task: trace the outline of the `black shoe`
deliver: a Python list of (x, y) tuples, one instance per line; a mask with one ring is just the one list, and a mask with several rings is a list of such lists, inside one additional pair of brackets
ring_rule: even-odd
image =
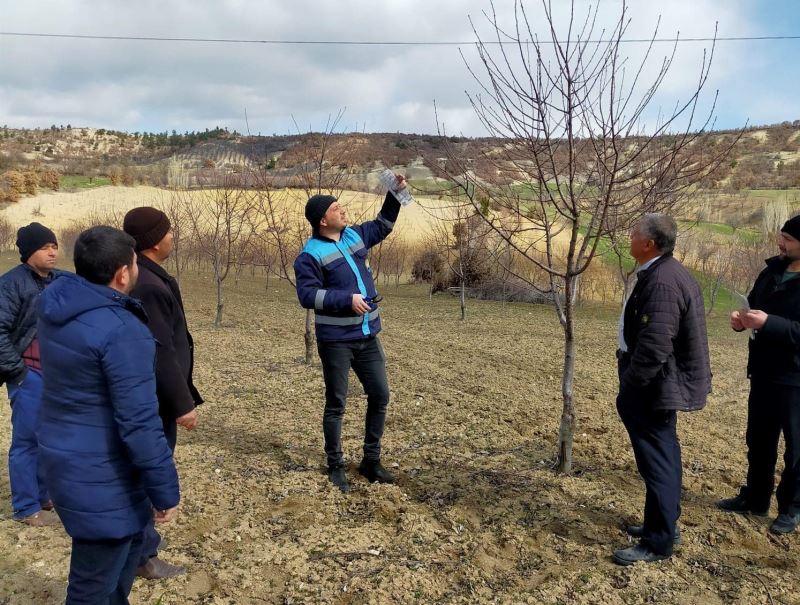
[[(630, 526), (626, 526), (625, 530), (627, 534), (633, 537), (638, 538), (643, 538), (644, 530), (643, 526), (637, 525), (632, 525)], [(681, 543), (681, 536), (679, 527), (676, 527), (673, 543), (677, 545)]]
[(800, 513), (790, 514), (786, 513), (782, 513), (774, 520), (769, 529), (772, 533), (779, 534), (787, 534), (793, 532), (800, 524)]
[(665, 555), (657, 553), (641, 543), (630, 547), (616, 550), (613, 555), (614, 562), (621, 565), (630, 565), (639, 562), (653, 562), (668, 559), (672, 555)]
[(138, 568), (135, 576), (150, 580), (156, 580), (170, 578), (186, 573), (186, 568), (182, 566), (172, 565), (160, 559), (156, 556), (151, 558), (143, 565)]
[(342, 492), (346, 493), (350, 491), (350, 486), (343, 466), (337, 466), (335, 467), (329, 467), (328, 472), (328, 477), (332, 484), (339, 488)]
[(394, 476), (383, 467), (379, 461), (362, 460), (358, 468), (358, 472), (363, 476), (371, 483), (376, 482), (389, 484), (394, 483)]
[(716, 504), (718, 508), (724, 511), (742, 514), (750, 514), (758, 516), (767, 516), (768, 512), (767, 510), (753, 510), (750, 505), (746, 497), (740, 493), (740, 494), (732, 498), (718, 500)]

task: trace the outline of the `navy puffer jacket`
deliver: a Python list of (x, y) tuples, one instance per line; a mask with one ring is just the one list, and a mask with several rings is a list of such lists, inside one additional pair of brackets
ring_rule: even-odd
[(152, 507), (162, 510), (176, 506), (179, 501), (178, 477), (159, 417), (154, 370), (155, 343), (145, 323), (146, 317), (139, 302), (107, 287), (92, 284), (77, 275), (68, 274), (59, 277), (40, 295), (38, 332), (44, 381), (39, 441), (41, 462), (46, 484), (67, 533), (74, 538), (94, 540), (122, 538), (140, 532), (152, 515)]

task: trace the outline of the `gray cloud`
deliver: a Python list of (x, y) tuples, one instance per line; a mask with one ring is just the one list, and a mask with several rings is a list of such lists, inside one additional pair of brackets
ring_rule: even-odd
[[(221, 125), (244, 132), (246, 107), (251, 131), (267, 134), (293, 132), (292, 115), (301, 128), (323, 128), (328, 116), (347, 106), (343, 126), (371, 131), (435, 132), (434, 99), (448, 131), (480, 136), (483, 132), (464, 92), (477, 90), (456, 47), (294, 46), (76, 40), (0, 37), (0, 122), (33, 127), (67, 123), (130, 130), (191, 130)], [(362, 0), (228, 1), (100, 2), (65, 0), (58, 2), (0, 0), (4, 30), (58, 33), (298, 40), (473, 40), (469, 14), (483, 36), (489, 33), (480, 11), (490, 8), (486, 0), (383, 0), (379, 3)], [(671, 0), (659, 3), (634, 3), (629, 37), (648, 36), (661, 10), (663, 34), (710, 35), (717, 19), (723, 35), (754, 33), (755, 0)], [(769, 60), (744, 47), (728, 44), (716, 59), (711, 84), (725, 95), (740, 96), (743, 73), (767, 86), (770, 77), (788, 78), (788, 74), (762, 73)], [(659, 101), (668, 106), (687, 92), (695, 80), (702, 45), (684, 45)], [(794, 84), (778, 88), (782, 95), (763, 105), (765, 120), (789, 119), (793, 116), (775, 117), (796, 92)], [(719, 115), (732, 126), (744, 121), (743, 110), (759, 111), (754, 104), (727, 103)], [(513, 27), (512, 2), (503, 0), (495, 4), (504, 27)], [(619, 5), (603, 2), (599, 23), (611, 23)], [(541, 23), (539, 3), (531, 1), (525, 5), (534, 23)], [(474, 50), (468, 44), (463, 49), (470, 63), (476, 65)], [(636, 58), (643, 49), (630, 44), (624, 49)]]

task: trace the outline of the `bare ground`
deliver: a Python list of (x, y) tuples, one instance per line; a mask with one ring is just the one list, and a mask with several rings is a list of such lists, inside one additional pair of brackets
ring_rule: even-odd
[[(767, 520), (722, 514), (712, 506), (716, 498), (733, 494), (745, 472), (744, 432), (747, 385), (743, 377), (745, 338), (726, 331), (724, 317), (711, 320), (715, 392), (706, 411), (679, 418), (684, 457), (683, 544), (670, 561), (621, 569), (610, 561), (611, 550), (629, 542), (620, 527), (641, 518), (643, 494), (626, 435), (614, 409), (616, 313), (613, 309), (583, 309), (577, 386), (579, 410), (575, 476), (564, 478), (550, 471), (560, 408), (561, 338), (551, 308), (472, 302), (467, 322), (459, 322), (455, 298), (429, 298), (413, 287), (384, 290), (385, 343), (392, 394), (383, 461), (393, 466), (399, 481), (393, 486), (369, 485), (350, 470), (355, 491), (345, 496), (330, 487), (323, 473), (321, 422), (323, 384), (320, 368), (301, 365), (303, 314), (288, 289), (261, 281), (244, 281), (227, 295), (225, 328), (212, 329), (214, 299), (207, 283), (191, 276), (184, 285), (189, 317), (198, 345), (197, 381), (206, 400), (197, 432), (180, 432), (177, 458), (184, 491), (180, 520), (165, 531), (170, 544), (163, 558), (189, 566), (189, 575), (156, 583), (136, 582), (131, 599), (134, 604), (381, 603), (522, 603), (607, 604), (640, 603), (721, 604), (798, 603), (798, 535), (780, 538), (768, 535)], [(7, 474), (0, 475), (0, 604), (49, 604), (63, 601), (70, 543), (62, 528), (32, 529), (10, 520)], [(344, 430), (346, 454), (353, 465), (358, 464), (365, 406), (355, 379)], [(9, 426), (9, 408), (1, 407), (0, 426)], [(0, 449), (8, 448), (8, 430), (0, 434)]]

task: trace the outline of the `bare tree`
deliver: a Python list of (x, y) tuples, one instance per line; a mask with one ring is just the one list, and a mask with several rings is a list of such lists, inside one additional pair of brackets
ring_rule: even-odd
[[(478, 117), (496, 141), (477, 158), (465, 158), (448, 140), (446, 175), (493, 230), (536, 270), (528, 278), (530, 285), (549, 293), (564, 335), (561, 417), (555, 466), (562, 473), (572, 472), (575, 411), (573, 390), (576, 352), (575, 301), (580, 277), (613, 235), (624, 234), (644, 212), (664, 211), (674, 213), (689, 188), (723, 160), (727, 148), (709, 156), (695, 154), (695, 145), (712, 120), (713, 104), (706, 118), (697, 120), (699, 98), (708, 78), (713, 50), (704, 56), (694, 89), (687, 98), (646, 128), (647, 110), (670, 70), (678, 44), (657, 64), (654, 77), (644, 80), (658, 27), (640, 64), (631, 66), (622, 54), (622, 41), (629, 24), (625, 3), (612, 30), (599, 32), (597, 7), (590, 7), (583, 19), (576, 13), (574, 1), (569, 3), (565, 28), (558, 28), (551, 1), (541, 0), (541, 13), (532, 18), (520, 1), (515, 2), (515, 24), (510, 32), (500, 25), (492, 5), (486, 17), (496, 44), (484, 42), (473, 23), (479, 60), (475, 69), (464, 59), (481, 92), (469, 96)], [(478, 179), (469, 166), (479, 162), (493, 166)], [(534, 21), (548, 30), (543, 41), (533, 31)], [(446, 134), (445, 125), (440, 123), (440, 133)]]
[(0, 251), (5, 251), (11, 249), (15, 240), (16, 230), (8, 219), (4, 216), (0, 216)]
[(247, 249), (252, 236), (251, 219), (253, 203), (249, 191), (242, 189), (240, 175), (225, 170), (205, 177), (213, 176), (214, 185), (204, 190), (194, 203), (193, 210), (187, 217), (197, 251), (210, 262), (214, 276), (217, 298), (217, 305), (214, 326), (218, 327), (222, 324), (224, 306), (223, 285), (231, 270), (239, 261)]
[[(296, 288), (293, 264), (301, 250), (308, 231), (307, 225), (298, 209), (298, 202), (290, 192), (277, 192), (273, 187), (270, 175), (260, 171), (256, 174), (254, 196), (253, 216), (254, 222), (254, 243), (259, 251), (268, 272)], [(314, 339), (311, 324), (314, 310), (306, 310), (304, 339), (305, 347), (305, 362), (310, 365), (313, 360)]]
[[(303, 216), (297, 199), (290, 191), (279, 190), (273, 173), (265, 162), (250, 174), (253, 187), (253, 222), (254, 243), (262, 256), (268, 260), (268, 270), (277, 277), (296, 287), (293, 264), (309, 234), (309, 227)], [(336, 133), (345, 111), (341, 109), (335, 117), (329, 116), (324, 132), (310, 134), (288, 184), (296, 191), (302, 191), (306, 198), (322, 192), (340, 197), (346, 187), (350, 173), (350, 140)], [(305, 347), (305, 363), (312, 364), (314, 356), (313, 309), (307, 309), (305, 315), (304, 343)]]
[(769, 201), (764, 203), (763, 208), (762, 223), (761, 225), (763, 234), (767, 236), (772, 236), (778, 232), (786, 220), (788, 220), (792, 213), (791, 205), (786, 197)]
[(459, 296), (461, 320), (466, 320), (466, 301), (468, 288), (475, 285), (485, 276), (492, 256), (486, 246), (487, 228), (484, 221), (477, 215), (470, 204), (456, 204), (452, 206), (453, 217), (439, 220), (432, 229), (432, 240), (440, 251), (446, 265), (448, 285), (454, 281), (458, 284), (456, 288)]
[(173, 235), (173, 248), (170, 258), (175, 268), (175, 279), (179, 284), (182, 275), (187, 266), (189, 257), (185, 249), (188, 238), (189, 224), (189, 218), (193, 211), (192, 195), (190, 191), (172, 188), (168, 197), (162, 199), (156, 204), (169, 218)]

